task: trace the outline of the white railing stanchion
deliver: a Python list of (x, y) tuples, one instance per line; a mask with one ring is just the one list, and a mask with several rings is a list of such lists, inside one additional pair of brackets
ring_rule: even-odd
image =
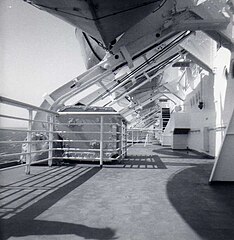
[(147, 132), (145, 140), (144, 147), (146, 147), (149, 141), (149, 134)]
[(53, 163), (53, 149), (52, 151), (53, 147), (53, 123), (54, 117), (51, 115), (49, 115), (49, 145), (48, 160), (48, 166), (51, 167)]
[(128, 144), (127, 137), (128, 136), (127, 133), (127, 126), (125, 121), (125, 153), (124, 157), (127, 157), (127, 148)]
[(124, 148), (123, 144), (124, 142), (123, 143), (124, 139), (124, 137), (123, 133), (124, 135), (123, 126), (123, 121), (121, 121), (121, 155), (122, 157), (124, 152)]
[(28, 124), (27, 141), (27, 146), (26, 163), (25, 172), (26, 174), (30, 174), (30, 170), (31, 158), (31, 148), (32, 134), (31, 130), (32, 130), (33, 112), (34, 111), (30, 109), (28, 110), (29, 112), (29, 119)]
[(103, 165), (103, 140), (104, 124), (104, 118), (102, 115), (100, 118), (100, 167), (104, 166)]

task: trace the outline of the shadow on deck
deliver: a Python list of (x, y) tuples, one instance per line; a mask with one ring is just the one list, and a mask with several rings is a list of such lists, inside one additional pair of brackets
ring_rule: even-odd
[[(54, 235), (58, 239), (64, 239), (64, 235), (68, 235), (73, 239), (93, 239), (97, 240), (126, 239), (134, 239), (134, 235), (139, 237), (135, 239), (148, 240), (160, 239), (173, 240), (204, 240), (233, 240), (234, 232), (233, 222), (234, 218), (234, 184), (221, 184), (209, 185), (208, 181), (213, 162), (191, 152), (174, 151), (166, 148), (149, 148), (149, 155), (141, 155), (142, 151), (146, 152), (146, 147), (142, 150), (138, 146), (138, 150), (132, 149), (133, 154), (119, 163), (105, 163), (103, 169), (93, 166), (70, 165), (51, 168), (41, 171), (46, 167), (35, 167), (31, 176), (22, 176), (18, 181), (10, 180), (0, 187), (1, 217), (1, 231), (0, 236), (2, 240), (6, 240), (11, 237), (32, 237), (32, 239), (49, 239)], [(62, 199), (64, 199), (60, 206), (65, 207), (71, 203), (71, 196), (78, 187), (78, 195), (73, 196), (74, 205), (71, 209), (75, 211), (73, 216), (68, 215), (72, 212), (67, 211), (66, 216), (71, 217), (67, 221), (63, 218), (64, 210), (60, 209), (60, 218), (46, 215), (46, 220), (41, 220), (42, 214), (49, 209), (50, 214), (58, 214), (58, 208), (51, 208)], [(81, 208), (86, 208), (91, 215), (98, 205), (99, 211), (95, 217), (95, 221), (91, 222), (88, 214), (87, 221), (78, 216), (74, 222), (72, 217), (80, 214)], [(97, 227), (100, 219), (103, 220), (101, 227)], [(86, 186), (90, 187), (88, 195)], [(86, 181), (90, 185), (83, 185)], [(139, 209), (144, 210), (142, 215)], [(88, 198), (90, 205), (86, 204)], [(14, 179), (13, 175), (8, 178)], [(156, 171), (147, 171), (151, 169)]]
[(212, 168), (212, 164), (201, 164), (194, 167), (188, 168), (176, 174), (170, 178), (167, 184), (167, 194), (170, 201), (173, 206), (190, 227), (202, 238), (199, 239), (214, 240), (228, 240), (233, 239), (234, 233), (234, 227), (233, 223), (234, 219), (234, 183), (219, 183), (210, 185), (208, 182), (208, 178)]
[[(100, 171), (100, 168), (76, 168), (67, 167), (61, 168), (51, 169), (41, 173), (31, 176), (27, 178), (1, 187), (1, 194), (4, 193), (4, 197), (1, 197), (1, 201), (4, 201), (4, 198), (8, 198), (8, 201), (0, 207), (6, 211), (2, 214), (1, 225), (1, 239), (4, 240), (10, 237), (20, 237), (34, 235), (54, 235), (73, 234), (77, 236), (80, 236), (86, 239), (115, 239), (115, 230), (108, 228), (94, 228), (79, 224), (62, 222), (35, 220), (38, 216), (58, 202), (61, 199), (75, 189), (87, 181)], [(18, 201), (18, 206), (12, 207), (10, 206)], [(9, 201), (9, 196), (12, 199)], [(31, 204), (30, 207), (26, 205)]]
[(114, 168), (133, 169), (167, 169), (167, 167), (166, 166), (158, 155), (141, 156), (137, 155), (129, 155), (123, 160), (119, 163), (118, 162), (106, 163), (104, 165), (105, 168)]

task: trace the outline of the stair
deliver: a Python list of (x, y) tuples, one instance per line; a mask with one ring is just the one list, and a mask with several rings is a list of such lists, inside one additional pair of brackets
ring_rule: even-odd
[(165, 129), (170, 118), (170, 108), (162, 108), (161, 112), (162, 116), (162, 130), (164, 130)]

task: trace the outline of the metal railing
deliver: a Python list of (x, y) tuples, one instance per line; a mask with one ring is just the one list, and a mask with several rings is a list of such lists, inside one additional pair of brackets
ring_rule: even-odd
[[(90, 160), (98, 160), (101, 166), (103, 165), (103, 161), (110, 161), (110, 158), (104, 158), (104, 152), (108, 152), (117, 151), (121, 153), (114, 159), (118, 160), (126, 156), (127, 149), (126, 144), (127, 142), (125, 138), (126, 134), (124, 133), (126, 126), (123, 120), (121, 123), (112, 123), (104, 122), (105, 116), (110, 115), (120, 115), (116, 112), (60, 112), (60, 117), (65, 115), (70, 116), (79, 116), (83, 115), (87, 116), (92, 115), (98, 117), (99, 121), (95, 123), (86, 122), (68, 123), (73, 126), (80, 125), (94, 125), (99, 126), (100, 131), (56, 131), (56, 133), (64, 133), (68, 134), (71, 133), (94, 134), (99, 134), (99, 139), (94, 140), (99, 144), (99, 148), (94, 149), (90, 148), (57, 148), (54, 150), (68, 150), (72, 151), (83, 152), (87, 157), (87, 153), (92, 156)], [(107, 125), (116, 126), (117, 132), (116, 130), (114, 134), (117, 138), (114, 140), (110, 140), (104, 139), (104, 135), (113, 134), (113, 132), (111, 131), (105, 131), (105, 126), (109, 126)], [(74, 140), (62, 140), (63, 143), (68, 142), (68, 143), (72, 142), (89, 143), (93, 140), (90, 139)], [(114, 148), (104, 148), (104, 143), (118, 143), (120, 147)], [(81, 157), (70, 157), (67, 156), (59, 158), (63, 159), (88, 160)], [(92, 154), (92, 152), (99, 152), (99, 157), (94, 158), (95, 154)], [(69, 124), (59, 123), (54, 124), (62, 126)]]
[[(1, 158), (6, 158), (12, 156), (24, 156), (25, 154), (26, 162), (26, 163), (21, 165), (17, 165), (12, 167), (0, 169), (1, 171), (3, 170), (16, 168), (21, 167), (25, 167), (25, 172), (26, 174), (30, 174), (30, 166), (34, 164), (35, 164), (32, 160), (32, 154), (35, 153), (44, 152), (48, 151), (49, 157), (36, 162), (36, 163), (48, 161), (48, 165), (51, 166), (52, 164), (52, 158), (51, 154), (52, 150), (51, 148), (42, 150), (32, 151), (32, 145), (33, 143), (37, 143), (39, 141), (36, 141), (32, 140), (32, 134), (38, 132), (42, 132), (47, 133), (50, 131), (38, 129), (38, 130), (32, 128), (34, 122), (38, 122), (51, 125), (49, 121), (47, 121), (33, 120), (33, 112), (43, 112), (47, 114), (48, 114), (49, 118), (50, 118), (59, 114), (56, 112), (45, 109), (29, 104), (18, 101), (8, 98), (4, 97), (0, 97), (0, 103), (5, 105), (12, 106), (22, 109), (24, 109), (28, 111), (28, 118), (23, 118), (10, 115), (6, 115), (2, 114), (0, 116), (1, 118), (10, 119), (27, 122), (27, 129), (24, 129), (0, 128), (1, 131), (10, 131), (26, 133), (26, 140), (20, 141), (16, 141), (12, 140), (12, 141), (7, 140), (3, 141), (0, 141), (1, 144), (15, 143), (19, 143), (26, 144), (26, 152), (14, 153), (1, 154)], [(47, 140), (52, 141), (50, 138)], [(46, 141), (45, 139), (44, 142)]]
[[(2, 114), (0, 114), (0, 118), (10, 119), (27, 122), (27, 129), (0, 128), (1, 131), (10, 131), (26, 133), (26, 139), (22, 140), (6, 140), (0, 141), (1, 144), (17, 143), (18, 144), (25, 144), (26, 148), (26, 152), (9, 153), (1, 154), (0, 158), (21, 156), (25, 157), (25, 163), (20, 165), (0, 169), (0, 171), (21, 167), (25, 167), (25, 173), (30, 175), (30, 166), (37, 163), (48, 162), (48, 165), (52, 167), (53, 159), (61, 159), (84, 160), (83, 158), (62, 156), (58, 157), (53, 155), (54, 151), (63, 151), (82, 152), (88, 154), (92, 160), (98, 160), (101, 167), (103, 164), (103, 160), (108, 160), (104, 158), (104, 152), (117, 151), (121, 153), (114, 159), (118, 160), (126, 156), (127, 150), (127, 129), (125, 121), (121, 121), (121, 124), (115, 123), (119, 130), (115, 133), (119, 137), (115, 140), (108, 140), (104, 139), (104, 134), (109, 134), (112, 132), (104, 132), (105, 125), (113, 125), (113, 123), (105, 123), (103, 118), (107, 115), (119, 115), (115, 112), (91, 112), (93, 113), (85, 112), (55, 112), (18, 101), (3, 97), (0, 97), (0, 103), (28, 110), (28, 118)], [(101, 120), (96, 124), (100, 126), (100, 131), (94, 132), (99, 135), (99, 149), (87, 149), (64, 147), (65, 143), (70, 143), (89, 142), (92, 140), (82, 139), (55, 139), (53, 134), (60, 134), (64, 133), (68, 134), (81, 133), (94, 133), (93, 131), (88, 132), (55, 130), (55, 126), (59, 126), (68, 125), (68, 123), (61, 123), (55, 122), (56, 118), (65, 115), (71, 116), (72, 115), (95, 115)], [(114, 149), (104, 149), (104, 142), (114, 142), (118, 143), (119, 147)], [(46, 158), (32, 162), (32, 154), (48, 153)], [(33, 119), (34, 112), (43, 112), (46, 116), (45, 120), (37, 120)], [(33, 150), (32, 147), (38, 143), (47, 143), (47, 149)], [(39, 133), (48, 136), (44, 139), (38, 140), (33, 139), (34, 133)], [(37, 129), (35, 123), (44, 123), (47, 129)], [(63, 147), (54, 147), (54, 143), (62, 143)], [(75, 126), (80, 125), (79, 121), (75, 123), (69, 123), (69, 125)], [(93, 158), (95, 152), (99, 152), (99, 158)], [(86, 123), (82, 122), (82, 125), (89, 125), (94, 123)]]
[(137, 128), (127, 129), (127, 142), (131, 144), (129, 145), (134, 145), (136, 143), (144, 143), (145, 146), (150, 143), (152, 143), (152, 141), (155, 137), (155, 132), (157, 131), (153, 130), (146, 129), (140, 128), (142, 129)]

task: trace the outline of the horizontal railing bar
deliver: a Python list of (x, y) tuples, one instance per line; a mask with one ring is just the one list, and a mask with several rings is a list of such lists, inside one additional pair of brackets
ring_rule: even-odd
[[(85, 142), (86, 141), (87, 142), (94, 141), (94, 140), (93, 138), (92, 140), (91, 138), (91, 140), (52, 140), (47, 142), (83, 142), (81, 141)], [(96, 139), (95, 140), (96, 141), (100, 142), (99, 141), (101, 140), (97, 139)], [(117, 141), (119, 142), (121, 140), (116, 140)], [(114, 141), (113, 142), (115, 142), (115, 140)], [(109, 141), (111, 142), (113, 141)]]
[(8, 154), (0, 155), (0, 157), (8, 157), (13, 156), (24, 155), (28, 155), (34, 153), (47, 152), (52, 150), (54, 149), (47, 149), (43, 150), (31, 151), (30, 153), (24, 152), (20, 153), (16, 153)]
[[(76, 143), (74, 142), (81, 142), (84, 140), (36, 140), (34, 141), (0, 141), (1, 145), (3, 143), (7, 144), (10, 143), (8, 144), (17, 143), (35, 143), (50, 142), (59, 142), (61, 143), (66, 142), (70, 143), (69, 142), (73, 143), (72, 142)], [(118, 142), (121, 140), (115, 140), (111, 141), (111, 140), (108, 142)], [(89, 140), (86, 141), (88, 142), (93, 141), (93, 139)], [(98, 141), (99, 143), (99, 140), (95, 140)], [(130, 138), (129, 142), (131, 140)]]
[[(92, 160), (90, 161), (95, 160), (100, 161), (100, 158), (86, 158), (72, 157), (53, 157), (53, 159), (66, 159), (81, 160)], [(109, 161), (117, 159), (118, 158), (103, 158), (103, 160)]]
[(6, 154), (0, 155), (0, 157), (7, 157), (16, 156), (30, 154), (28, 153), (13, 153), (9, 154)]
[(53, 158), (48, 158), (44, 159), (31, 162), (30, 165), (32, 165), (44, 162), (52, 159)]
[(0, 141), (1, 144), (6, 143), (6, 144), (9, 143), (35, 143), (48, 142), (52, 142), (54, 141), (44, 140), (36, 140), (34, 141)]
[(39, 111), (46, 112), (54, 115), (58, 115), (58, 112), (53, 111), (41, 108), (42, 107), (39, 107), (29, 104), (15, 100), (8, 98), (0, 96), (0, 103), (1, 103), (17, 107), (27, 109)]
[[(86, 151), (93, 152), (100, 152), (100, 151), (99, 147), (98, 149), (86, 149), (72, 148), (53, 148), (53, 150), (58, 150), (73, 151), (83, 151), (81, 152), (86, 153)], [(118, 147), (117, 149), (103, 149), (103, 151), (118, 151)]]
[(87, 149), (73, 148), (56, 148), (56, 150), (60, 150), (71, 151), (82, 151), (83, 153), (87, 153), (87, 151), (91, 152), (89, 151), (97, 152), (98, 151), (99, 153), (100, 149), (99, 148), (97, 149)]
[(100, 115), (98, 116), (105, 115), (119, 115), (121, 118), (121, 115), (117, 112), (58, 112), (59, 115)]
[(30, 121), (30, 120), (26, 118), (16, 117), (13, 116), (0, 114), (0, 117), (13, 119), (17, 120)]
[(29, 164), (27, 164), (25, 163), (14, 166), (3, 168), (0, 169), (0, 171), (4, 171), (13, 169), (23, 167), (30, 165), (32, 165), (44, 162), (49, 160), (53, 158), (48, 158), (46, 159), (40, 160), (32, 162)]
[[(60, 130), (62, 131), (52, 131), (52, 133), (85, 133), (90, 134), (95, 133), (96, 134), (100, 134), (100, 132), (93, 132), (79, 131), (64, 131)], [(118, 132), (112, 133), (114, 132), (102, 132), (105, 134), (120, 134)]]
[(15, 129), (11, 128), (0, 128), (1, 131), (6, 131), (19, 132), (26, 132), (29, 130), (25, 129), (17, 129), (13, 128)]
[(31, 120), (26, 118), (16, 117), (13, 116), (0, 114), (0, 117), (8, 118), (16, 120), (21, 120), (29, 122), (29, 121), (33, 122), (48, 123), (50, 123), (48, 121), (34, 120), (33, 119)]
[(21, 164), (19, 165), (14, 166), (3, 168), (1, 168), (0, 171), (4, 171), (13, 169), (27, 166), (29, 164)]
[(121, 124), (117, 123), (104, 123), (104, 125), (116, 125), (121, 126)]
[[(78, 122), (76, 123), (53, 123), (53, 125), (59, 125), (63, 126), (66, 125), (64, 126), (69, 125), (75, 126), (78, 125), (98, 125), (99, 127), (100, 123), (87, 123), (79, 122), (81, 123)], [(118, 125), (118, 126), (121, 124), (115, 123), (104, 123), (104, 125)]]
[[(6, 131), (21, 132), (26, 132), (24, 133), (31, 132), (35, 132), (42, 133), (43, 132), (48, 133), (51, 131), (43, 130), (32, 130), (22, 129), (8, 128), (0, 128), (1, 131)], [(56, 133), (56, 131), (53, 131), (51, 132)]]
[(87, 123), (79, 122), (81, 123), (78, 122), (76, 123), (53, 123), (53, 125), (62, 125), (60, 126), (73, 125), (71, 126), (82, 125), (80, 124), (85, 125), (98, 125), (99, 127), (100, 123)]
[[(52, 133), (85, 133), (90, 134), (95, 133), (96, 134), (100, 134), (100, 132), (93, 132), (79, 131), (66, 131), (60, 130), (62, 131), (47, 131), (45, 132)], [(110, 132), (102, 132), (105, 134), (119, 134), (119, 132), (114, 132), (116, 133)]]
[[(0, 130), (5, 131), (26, 132), (36, 132), (40, 133), (44, 132), (47, 133), (86, 133), (91, 134), (93, 133), (98, 134), (101, 132), (92, 132), (76, 131), (55, 131), (39, 130), (34, 130), (20, 129), (4, 128), (0, 128)], [(102, 132), (105, 134), (120, 134), (120, 132), (114, 132), (116, 133), (110, 132)]]
[(103, 142), (113, 143), (112, 142), (114, 143), (122, 141), (120, 140), (105, 140)]

